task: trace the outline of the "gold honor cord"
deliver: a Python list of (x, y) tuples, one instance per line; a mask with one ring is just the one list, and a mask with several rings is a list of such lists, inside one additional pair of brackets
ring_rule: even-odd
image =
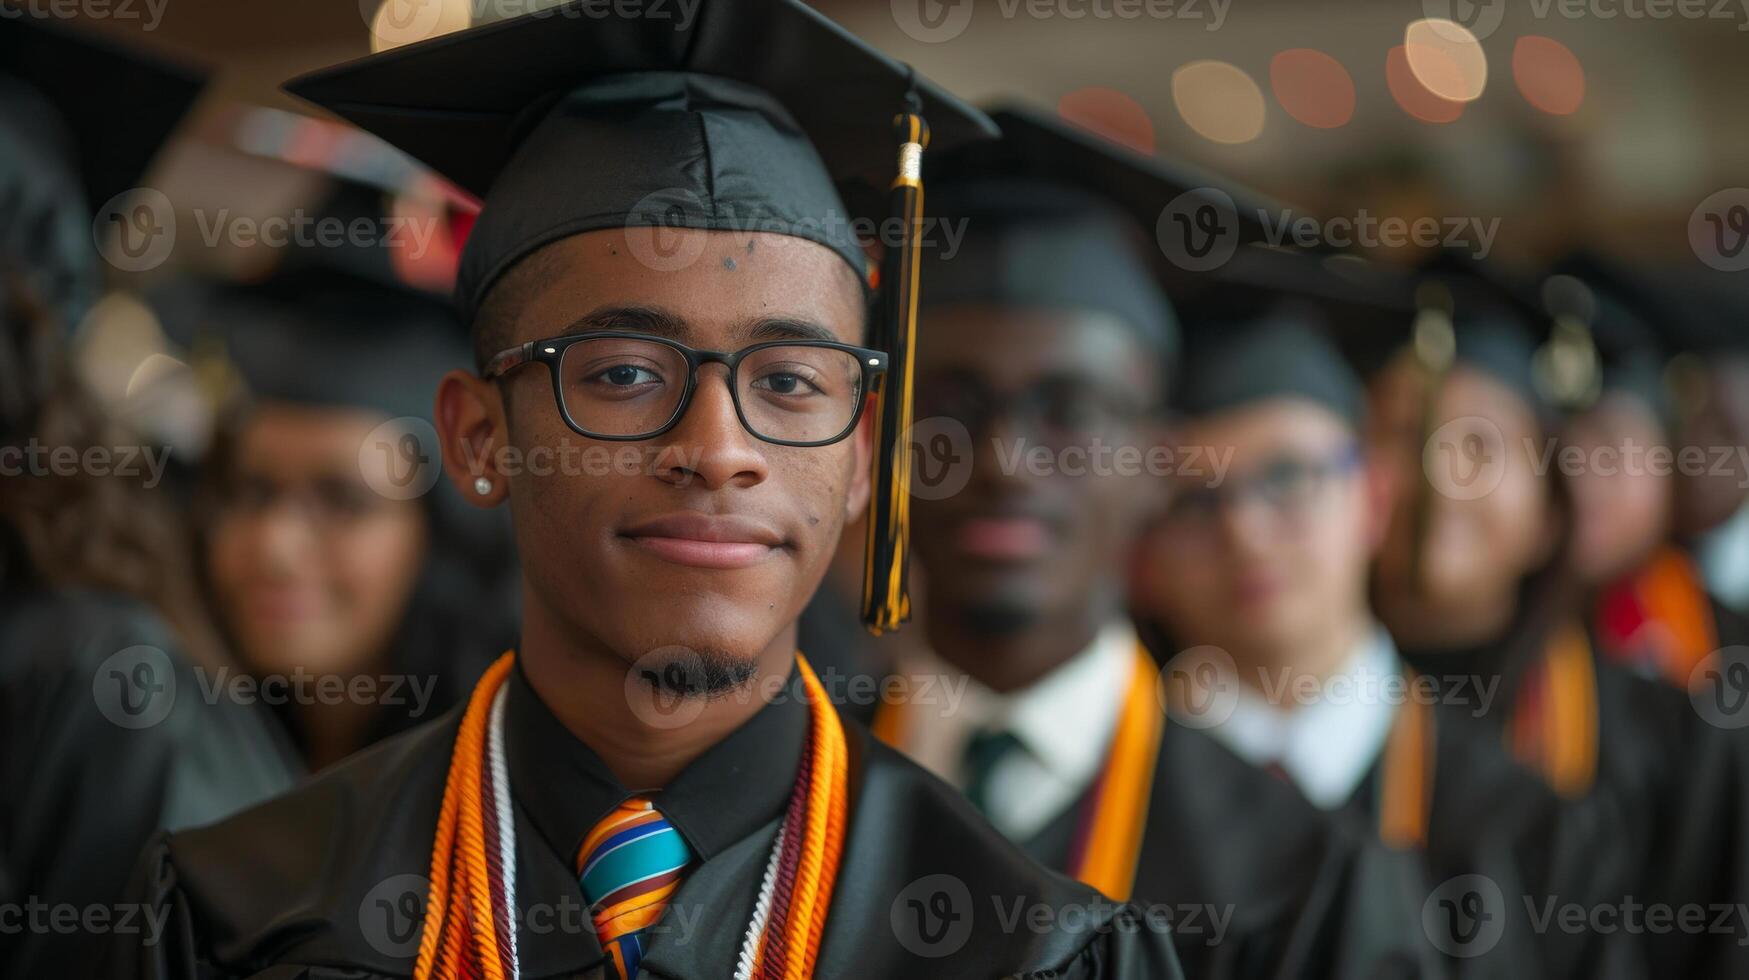
[(874, 636), (897, 628), (910, 617), (907, 581), (911, 457), (908, 442), (912, 420), (913, 369), (920, 272), (920, 238), (923, 220), (922, 156), (929, 139), (928, 128), (918, 111), (907, 111), (895, 119), (900, 142), (897, 174), (890, 188), (891, 213), (902, 217), (905, 231), (901, 244), (883, 254), (880, 279), (882, 309), (880, 346), (888, 353), (888, 368), (880, 384), (875, 439), (875, 477), (866, 545), (862, 619)]
[[(1144, 837), (1165, 715), (1160, 698), (1160, 670), (1146, 650), (1138, 644), (1114, 735), (1103, 767), (1078, 815), (1076, 833), (1065, 871), (1119, 902), (1129, 898)], [(883, 742), (904, 752), (910, 720), (902, 702), (881, 702), (871, 722), (871, 732)]]
[(1599, 714), (1595, 670), (1590, 644), (1582, 625), (1569, 622), (1553, 634), (1539, 661), (1530, 668), (1518, 694), (1507, 732), (1509, 749), (1519, 761), (1542, 774), (1546, 782), (1562, 796), (1570, 799), (1584, 796), (1594, 784), (1597, 767)]

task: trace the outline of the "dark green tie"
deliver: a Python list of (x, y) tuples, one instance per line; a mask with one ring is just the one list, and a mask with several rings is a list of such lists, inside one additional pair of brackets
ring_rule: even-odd
[(968, 741), (963, 755), (963, 768), (966, 796), (979, 811), (989, 816), (989, 793), (991, 780), (996, 769), (1011, 753), (1024, 749), (1023, 743), (1009, 731), (1003, 730), (982, 729), (975, 732)]

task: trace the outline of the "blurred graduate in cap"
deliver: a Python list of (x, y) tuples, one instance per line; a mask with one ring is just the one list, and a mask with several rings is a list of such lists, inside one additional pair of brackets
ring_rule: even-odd
[[(1543, 285), (1544, 298), (1566, 330), (1583, 330), (1596, 352), (1595, 384), (1571, 400), (1562, 440), (1588, 464), (1565, 474), (1574, 512), (1569, 561), (1581, 584), (1594, 591), (1593, 628), (1604, 654), (1685, 690), (1708, 658), (1721, 649), (1749, 644), (1749, 621), (1710, 593), (1699, 562), (1675, 534), (1676, 499), (1681, 482), (1690, 478), (1677, 464), (1681, 423), (1678, 400), (1667, 383), (1670, 359), (1660, 333), (1675, 340), (1681, 331), (1653, 327), (1654, 322), (1670, 323), (1680, 316), (1658, 300), (1659, 283), (1601, 256), (1577, 255), (1565, 261)], [(1702, 445), (1693, 459), (1710, 466), (1714, 461)]]
[[(15, 976), (94, 976), (96, 945), (84, 931), (64, 929), (68, 909), (81, 916), (119, 901), (133, 857), (156, 829), (207, 823), (288, 786), (292, 768), (262, 717), (241, 706), (204, 700), (194, 667), (217, 668), (218, 644), (203, 614), (173, 515), (155, 497), (119, 473), (15, 472), (0, 479), (0, 774), (10, 790), (0, 810), (0, 903), (25, 915), (52, 915), (54, 920), (28, 920), (0, 935), (0, 961)], [(104, 451), (126, 437), (75, 377), (68, 337), (104, 289), (89, 209), (130, 187), (202, 86), (195, 74), (12, 11), (0, 18), (0, 453), (9, 468), (30, 466), (26, 452)]]
[[(1415, 353), (1394, 365), (1393, 387), (1380, 385), (1381, 417), (1405, 459), (1418, 459), (1424, 478), (1411, 484), (1393, 518), (1374, 581), (1374, 605), (1412, 667), (1442, 685), (1483, 683), (1498, 689), (1482, 719), (1504, 738), (1514, 758), (1534, 770), (1578, 812), (1614, 813), (1611, 845), (1592, 856), (1609, 889), (1674, 906), (1712, 902), (1741, 889), (1743, 857), (1735, 841), (1745, 819), (1741, 748), (1723, 729), (1707, 722), (1687, 695), (1602, 655), (1586, 610), (1586, 591), (1572, 572), (1573, 515), (1563, 473), (1548, 462), (1557, 458), (1558, 406), (1599, 387), (1590, 339), (1547, 311), (1534, 291), (1493, 267), (1447, 255), (1429, 270), (1438, 287), (1418, 316)], [(1643, 963), (1679, 964), (1684, 975), (1732, 975), (1743, 967), (1734, 937), (1677, 930), (1645, 933), (1637, 942)]]
[(1025, 108), (993, 112), (1004, 140), (936, 159), (931, 174), (932, 215), (966, 229), (955, 251), (939, 241), (926, 257), (917, 387), (919, 425), (951, 435), (962, 457), (921, 487), (914, 505), (928, 649), (902, 656), (897, 672), (919, 697), (880, 706), (873, 729), (961, 789), (996, 825), (1040, 860), (1111, 895), (1176, 912), (1174, 938), (1187, 976), (1424, 976), (1420, 923), (1403, 912), (1415, 898), (1381, 851), (1339, 833), (1287, 785), (1236, 759), (1201, 727), (1171, 724), (1160, 701), (1160, 669), (1129, 623), (1126, 579), (1137, 535), (1159, 510), (1167, 396), (1180, 345), (1178, 320), (1163, 284), (1166, 260), (1154, 245), (1155, 220), (1179, 194), (1221, 185), (1186, 169), (1137, 155)]
[[(1295, 800), (1346, 835), (1385, 849), (1399, 879), (1371, 884), (1373, 901), (1420, 909), (1438, 884), (1463, 875), (1485, 875), (1507, 895), (1572, 900), (1609, 891), (1589, 875), (1568, 875), (1570, 857), (1608, 842), (1561, 810), (1558, 799), (1469, 718), (1481, 690), (1444, 703), (1404, 665), (1392, 636), (1368, 608), (1369, 567), (1384, 536), (1401, 473), (1367, 438), (1371, 422), (1360, 367), (1372, 367), (1406, 335), (1414, 307), (1407, 282), (1353, 257), (1243, 249), (1220, 275), (1220, 284), (1185, 311), (1188, 337), (1183, 380), (1174, 396), (1176, 447), (1222, 461), (1222, 471), (1174, 474), (1169, 508), (1148, 533), (1138, 564), (1135, 604), (1154, 644), (1167, 657), (1173, 718), (1199, 726), (1233, 761), (1294, 791)], [(1595, 967), (1605, 952), (1592, 936), (1538, 936), (1520, 903), (1488, 911), (1502, 923), (1499, 942), (1486, 948), (1466, 943), (1474, 923), (1459, 917), (1414, 918), (1460, 974), (1574, 976)]]
[[(469, 507), (441, 475), (431, 408), (439, 379), (473, 360), (466, 333), (446, 301), (404, 281), (396, 254), (430, 247), (437, 220), (417, 232), (393, 220), (394, 193), (369, 183), (340, 178), (314, 210), (315, 221), (369, 233), (290, 244), (266, 279), (247, 283), (184, 282), (157, 297), (178, 340), (194, 353), (196, 370), (221, 380), (220, 428), (204, 461), (196, 509), (202, 584), (233, 654), (264, 686), (308, 768), (315, 771), (379, 739), (445, 712), (463, 698), (495, 655), (514, 644), (515, 597), (508, 523), (500, 513)], [(356, 695), (312, 697), (323, 683)]]
[[(570, 4), (371, 57), (292, 82), (292, 90), (376, 132), (485, 200), (462, 257), (456, 300), (474, 332), (480, 374), (452, 371), (440, 386), (436, 411), (447, 473), (475, 504), (510, 505), (524, 582), (520, 647), (489, 667), (463, 710), (376, 745), (260, 809), (155, 844), (140, 867), (139, 899), (171, 916), (163, 943), (118, 942), (111, 976), (330, 970), (361, 977), (742, 977), (998, 975), (1045, 971), (1064, 977), (1177, 977), (1164, 930), (1029, 861), (956, 794), (840, 716), (795, 645), (795, 624), (849, 520), (871, 504), (867, 624), (889, 631), (908, 615), (905, 583), (908, 393), (925, 139), (945, 148), (993, 133), (989, 121), (802, 5), (786, 0), (713, 0), (686, 30), (654, 17), (605, 15)], [(886, 253), (875, 316), (869, 316), (865, 258), (832, 181), (860, 175), (892, 185), (891, 203), (908, 234)], [(535, 449), (629, 452), (637, 465), (600, 474), (536, 470)], [(1018, 902), (1052, 915), (1042, 930), (987, 914)]]

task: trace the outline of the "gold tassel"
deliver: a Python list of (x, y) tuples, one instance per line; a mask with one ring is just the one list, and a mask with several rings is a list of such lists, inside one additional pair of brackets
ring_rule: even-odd
[(862, 619), (874, 636), (895, 629), (910, 617), (907, 586), (910, 459), (908, 441), (912, 418), (913, 361), (919, 292), (920, 242), (923, 214), (922, 156), (929, 136), (916, 95), (910, 94), (908, 110), (895, 119), (899, 140), (898, 171), (891, 186), (891, 212), (905, 219), (903, 242), (883, 255), (880, 280), (882, 286), (880, 340), (889, 357), (888, 369), (881, 383), (875, 435), (877, 454), (866, 551)]

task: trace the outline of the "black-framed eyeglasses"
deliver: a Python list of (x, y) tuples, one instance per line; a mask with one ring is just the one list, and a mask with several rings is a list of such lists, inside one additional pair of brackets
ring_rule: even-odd
[(875, 379), (886, 372), (886, 352), (829, 341), (778, 341), (756, 344), (734, 352), (698, 350), (665, 338), (629, 332), (593, 332), (538, 340), (504, 350), (490, 360), (481, 374), (488, 379), (500, 378), (521, 365), (537, 362), (547, 364), (560, 414), (569, 427), (582, 436), (596, 440), (631, 441), (658, 437), (680, 422), (697, 388), (699, 367), (708, 363), (722, 363), (735, 409), (743, 428), (760, 440), (785, 446), (812, 447), (838, 443), (854, 429)]
[(1259, 501), (1270, 514), (1279, 518), (1292, 518), (1302, 515), (1334, 480), (1347, 476), (1360, 468), (1363, 458), (1359, 445), (1350, 445), (1322, 459), (1283, 455), (1268, 461), (1256, 473), (1241, 479), (1229, 480), (1226, 486), (1176, 489), (1166, 512), (1168, 520), (1187, 525), (1208, 526), (1226, 507), (1236, 507), (1251, 499)]

